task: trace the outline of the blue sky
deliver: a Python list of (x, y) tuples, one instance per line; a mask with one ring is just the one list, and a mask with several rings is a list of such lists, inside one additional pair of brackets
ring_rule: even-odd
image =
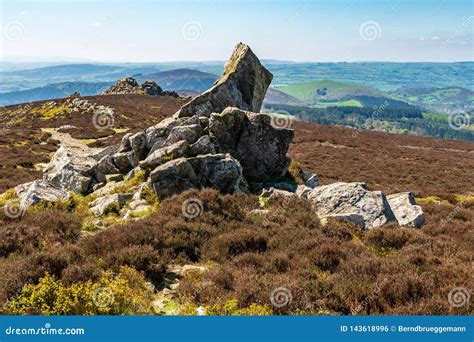
[(103, 0), (0, 0), (2, 37), (1, 52), (4, 59), (11, 59), (16, 56), (39, 58), (77, 58), (97, 61), (146, 62), (189, 60), (226, 60), (237, 41), (247, 42), (260, 58), (299, 61), (446, 61), (473, 60), (474, 14), (472, 0), (375, 0), (291, 1), (287, 0), (265, 1), (217, 1)]

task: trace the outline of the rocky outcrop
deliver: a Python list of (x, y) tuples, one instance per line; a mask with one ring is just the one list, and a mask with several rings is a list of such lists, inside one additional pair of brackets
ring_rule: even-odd
[(387, 196), (388, 202), (399, 225), (402, 226), (414, 227), (419, 228), (424, 224), (425, 220), (423, 211), (421, 207), (417, 205), (413, 194), (409, 192), (404, 192)]
[[(113, 212), (123, 217), (138, 217), (141, 212), (150, 210), (155, 194), (160, 200), (189, 189), (215, 188), (224, 193), (246, 192), (253, 191), (257, 194), (261, 189), (261, 199), (292, 199), (299, 197), (311, 202), (314, 206), (318, 216), (323, 220), (330, 218), (351, 222), (363, 228), (377, 228), (396, 219), (401, 226), (420, 227), (424, 221), (423, 212), (409, 192), (392, 195), (387, 198), (379, 191), (370, 191), (366, 183), (337, 183), (320, 186), (318, 175), (298, 169), (296, 175), (287, 171), (291, 160), (286, 154), (295, 133), (291, 129), (273, 127), (269, 115), (258, 113), (272, 76), (260, 63), (249, 47), (243, 44), (238, 44), (226, 66), (222, 76), (213, 87), (184, 106), (173, 116), (143, 131), (124, 135), (120, 143), (93, 154), (61, 147), (55, 154), (44, 172), (44, 179), (16, 187), (18, 195), (26, 207), (44, 201), (53, 201), (67, 198), (69, 190), (81, 193), (93, 193), (97, 199), (91, 203), (90, 209), (97, 217)], [(152, 95), (163, 93), (160, 87), (154, 82), (146, 82), (140, 87), (133, 78), (124, 78), (105, 93), (142, 93)], [(77, 106), (89, 108), (89, 103), (77, 98), (69, 101)], [(133, 179), (143, 179), (141, 184), (127, 182)], [(297, 186), (295, 179), (303, 184)]]
[(223, 74), (210, 89), (195, 98), (181, 108), (176, 115), (177, 117), (202, 116), (209, 116), (214, 112), (221, 113), (225, 108), (230, 106), (253, 112), (259, 112), (261, 108), (266, 91), (272, 80), (272, 74), (266, 69), (262, 65), (249, 46), (239, 42), (234, 49), (233, 53), (229, 60), (225, 65)]
[(316, 187), (310, 190), (300, 192), (301, 197), (308, 200), (314, 204), (317, 214), (321, 219), (333, 217), (339, 220), (352, 222), (363, 228), (378, 228), (395, 218), (385, 196), (379, 191), (369, 191), (367, 184), (363, 183), (346, 183), (338, 182), (333, 184)]
[(294, 135), (294, 130), (274, 128), (271, 124), (271, 120), (269, 115), (246, 112), (239, 109), (230, 107), (225, 109), (222, 113), (213, 113), (210, 118), (209, 127), (209, 132), (215, 137), (218, 144), (223, 151), (229, 153), (240, 162), (243, 168), (245, 177), (250, 181), (259, 182), (273, 178), (281, 178), (286, 174), (288, 166), (291, 160), (286, 154)]
[(101, 95), (105, 95), (126, 94), (143, 94), (145, 93), (143, 89), (141, 89), (138, 83), (134, 78), (130, 77), (123, 77), (125, 78), (120, 78), (116, 83), (102, 93)]
[(64, 191), (50, 183), (46, 181), (42, 180), (35, 180), (35, 181), (19, 185), (14, 189), (16, 193), (20, 200), (20, 208), (26, 208), (44, 202), (54, 202), (62, 200), (65, 200), (69, 198), (68, 192)]
[(102, 216), (109, 213), (113, 212), (115, 213), (119, 213), (121, 208), (125, 205), (126, 200), (132, 199), (132, 195), (123, 194), (119, 194), (114, 194), (108, 195), (98, 198), (89, 205), (92, 213), (97, 216)]
[(102, 93), (101, 95), (131, 94), (144, 94), (154, 96), (170, 96), (177, 97), (179, 96), (176, 92), (172, 91), (163, 91), (161, 87), (154, 81), (146, 80), (148, 81), (143, 82), (141, 86), (138, 83), (135, 78), (129, 77), (125, 77), (120, 79), (113, 85)]

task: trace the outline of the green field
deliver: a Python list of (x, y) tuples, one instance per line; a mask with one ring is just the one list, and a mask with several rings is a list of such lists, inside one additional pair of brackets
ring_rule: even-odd
[(359, 101), (350, 99), (356, 96), (382, 96), (386, 95), (379, 91), (366, 86), (330, 80), (317, 80), (315, 81), (285, 86), (276, 87), (277, 89), (290, 95), (305, 101), (309, 104), (320, 108), (330, 106), (362, 106)]
[(318, 102), (312, 105), (311, 107), (316, 108), (338, 107), (363, 107), (362, 103), (360, 101), (353, 99), (349, 100), (342, 101), (326, 102)]

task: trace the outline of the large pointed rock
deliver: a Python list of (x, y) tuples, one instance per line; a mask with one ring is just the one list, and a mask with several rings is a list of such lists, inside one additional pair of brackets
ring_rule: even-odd
[(209, 117), (212, 112), (222, 112), (226, 107), (231, 106), (245, 110), (255, 112), (259, 112), (261, 108), (267, 89), (273, 77), (271, 73), (261, 65), (259, 60), (248, 46), (240, 42), (235, 48), (232, 55), (229, 60), (225, 65), (223, 74), (210, 89), (195, 98), (181, 108), (176, 114), (177, 117), (187, 117), (195, 115)]
[(351, 222), (363, 228), (377, 228), (394, 219), (394, 217), (386, 198), (380, 191), (369, 191), (367, 184), (358, 182), (350, 183), (337, 182), (329, 185), (315, 187), (314, 190), (306, 186), (304, 191), (297, 191), (298, 195), (312, 202), (315, 206), (318, 216), (322, 219), (333, 217), (339, 220)]

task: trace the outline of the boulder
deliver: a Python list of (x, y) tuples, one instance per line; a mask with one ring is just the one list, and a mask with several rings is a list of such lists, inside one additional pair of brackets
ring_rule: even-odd
[(120, 171), (115, 164), (113, 160), (113, 157), (109, 155), (106, 155), (100, 159), (97, 165), (97, 171), (105, 175), (112, 174), (116, 174), (120, 172)]
[(65, 147), (60, 147), (53, 156), (50, 162), (45, 169), (43, 173), (43, 179), (61, 189), (67, 191), (71, 190), (79, 193), (83, 193), (87, 192), (91, 183), (98, 162), (93, 158), (78, 151), (66, 149)]
[(263, 67), (249, 46), (239, 42), (235, 48), (229, 60), (225, 65), (223, 74), (210, 89), (193, 99), (182, 107), (175, 115), (177, 117), (204, 116), (209, 117), (212, 112), (222, 112), (226, 107), (231, 106), (250, 111), (259, 112), (267, 89), (273, 77), (271, 73)]
[(141, 86), (141, 88), (145, 94), (153, 96), (161, 95), (163, 91), (162, 92), (162, 88), (154, 81), (150, 81), (148, 80), (144, 82), (143, 82)]
[(69, 194), (65, 191), (64, 191), (50, 183), (43, 180), (35, 180), (35, 181), (19, 185), (14, 188), (15, 191), (20, 200), (20, 207), (24, 209), (42, 202), (55, 202), (61, 200), (65, 200), (69, 198)]
[(172, 160), (155, 168), (150, 174), (150, 181), (151, 179), (153, 189), (159, 198), (162, 199), (191, 188), (199, 188), (199, 182), (193, 168), (186, 158), (177, 158), (179, 159)]
[(242, 111), (236, 108), (229, 107), (219, 114), (213, 113), (210, 118), (209, 131), (215, 138), (221, 149), (225, 152), (229, 153), (240, 162), (243, 168), (245, 177), (250, 181), (255, 182), (262, 182), (271, 179), (277, 179), (286, 175), (289, 164), (291, 160), (286, 154), (294, 135), (293, 130), (276, 128), (271, 125), (271, 118), (265, 114), (260, 114)]
[(194, 143), (204, 134), (203, 130), (199, 124), (193, 124), (187, 125), (177, 126), (172, 129), (162, 145), (164, 146), (168, 146), (182, 140), (186, 140), (190, 144)]
[(216, 146), (208, 135), (204, 135), (199, 138), (195, 143), (190, 146), (190, 154), (194, 156), (198, 155), (211, 154), (216, 154), (217, 150)]
[(132, 135), (132, 133), (127, 133), (122, 137), (121, 142), (118, 148), (118, 152), (127, 152), (132, 150), (132, 148), (130, 142), (130, 138)]
[(394, 219), (394, 217), (386, 198), (380, 191), (369, 191), (367, 184), (363, 183), (348, 183), (339, 182), (328, 185), (322, 186), (309, 190), (302, 188), (297, 189), (297, 194), (313, 203), (317, 213), (321, 219), (332, 217), (340, 220), (352, 222), (363, 228), (377, 228)]
[(112, 212), (119, 213), (121, 208), (124, 206), (127, 200), (131, 199), (132, 195), (119, 194), (114, 194), (108, 195), (100, 197), (93, 201), (89, 206), (92, 213), (97, 216), (101, 216)]
[(228, 154), (210, 154), (206, 155), (202, 155), (188, 159), (188, 161), (192, 166), (198, 180), (199, 187), (205, 188), (206, 187), (217, 189), (224, 193), (229, 193), (240, 192), (246, 188), (246, 183), (243, 177), (242, 167), (237, 160), (233, 158)]
[(135, 134), (134, 134), (129, 137), (129, 140), (131, 148), (139, 160), (141, 160), (146, 157), (148, 150), (147, 152), (146, 143), (146, 137), (145, 132), (139, 132)]
[(113, 155), (112, 158), (113, 158), (113, 162), (117, 167), (119, 169), (120, 173), (125, 174), (138, 165), (139, 161), (134, 152), (132, 151), (128, 151), (130, 152), (119, 152)]
[(400, 193), (394, 194), (387, 196), (388, 202), (393, 213), (399, 225), (402, 226), (414, 227), (418, 228), (422, 226), (425, 221), (424, 214), (422, 208), (418, 205), (416, 203), (413, 193), (409, 192), (404, 192)]
[(162, 164), (166, 159), (170, 157), (174, 159), (183, 156), (186, 150), (189, 146), (189, 143), (185, 140), (181, 140), (169, 146), (158, 149), (148, 155), (145, 160), (139, 162), (142, 168), (154, 168)]

